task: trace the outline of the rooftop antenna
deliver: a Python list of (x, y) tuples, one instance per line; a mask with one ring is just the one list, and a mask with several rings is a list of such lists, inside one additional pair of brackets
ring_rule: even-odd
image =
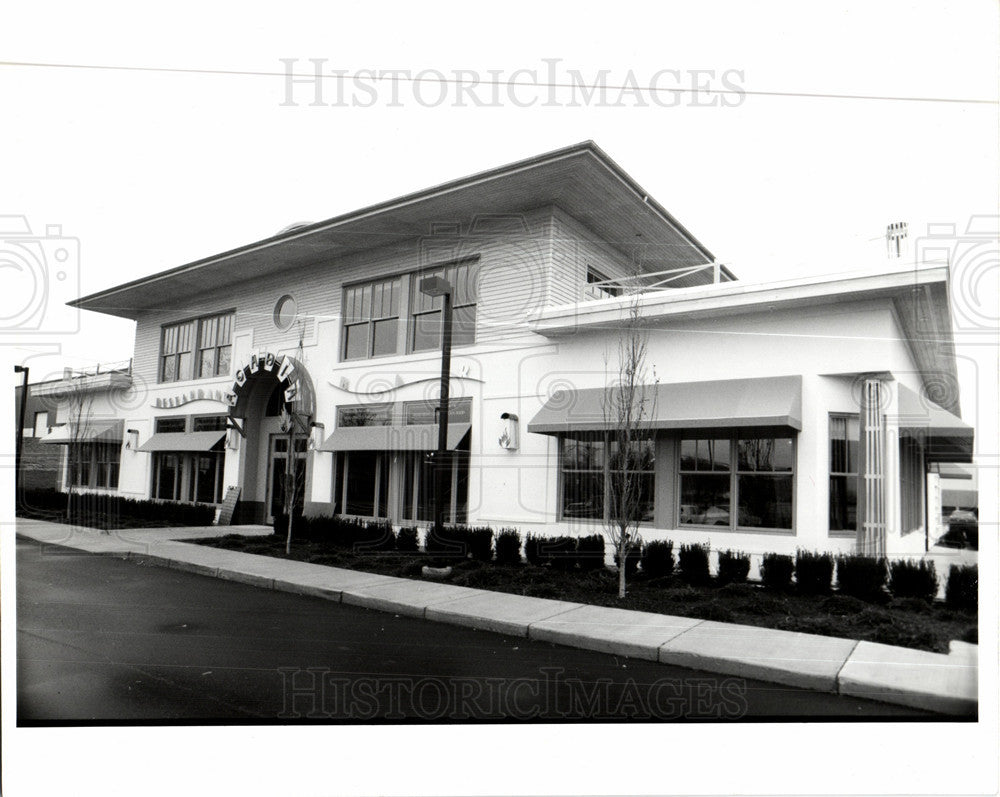
[(886, 233), (887, 255), (890, 259), (895, 258), (901, 258), (904, 247), (903, 241), (908, 237), (908, 225), (905, 221), (887, 224)]

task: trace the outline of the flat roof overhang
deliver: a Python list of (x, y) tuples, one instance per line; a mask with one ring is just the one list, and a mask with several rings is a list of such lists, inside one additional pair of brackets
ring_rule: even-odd
[[(713, 263), (714, 256), (593, 142), (588, 141), (299, 228), (238, 248), (124, 284), (69, 302), (72, 306), (135, 320), (144, 310), (175, 304), (186, 297), (229, 286), (236, 272), (243, 281), (308, 266), (367, 249), (428, 236), (432, 224), (459, 222), (465, 231), (473, 221), (513, 215), (555, 205), (578, 220), (631, 261), (645, 263), (649, 271)], [(704, 270), (674, 283), (679, 286), (702, 284), (713, 276)], [(723, 267), (723, 278), (736, 279), (731, 272)]]
[(953, 388), (943, 400), (944, 408), (953, 413), (959, 413), (959, 395), (949, 292), (949, 271), (946, 265), (931, 264), (916, 268), (912, 266), (879, 272), (868, 271), (758, 283), (734, 282), (687, 287), (549, 307), (536, 311), (528, 323), (532, 331), (555, 340), (590, 331), (620, 329), (634, 301), (638, 301), (641, 322), (650, 328), (669, 329), (671, 324), (708, 319), (718, 319), (792, 309), (880, 300), (891, 303), (901, 331), (901, 337), (910, 350), (924, 380), (930, 383), (945, 377)]

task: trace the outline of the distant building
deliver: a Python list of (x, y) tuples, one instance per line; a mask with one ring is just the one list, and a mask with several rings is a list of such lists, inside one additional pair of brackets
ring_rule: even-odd
[[(431, 517), (431, 471), (425, 454), (437, 446), (436, 404), (441, 341), (441, 300), (419, 292), (421, 277), (441, 275), (454, 287), (455, 325), (448, 446), (453, 450), (448, 488), (448, 520), (549, 533), (588, 534), (601, 530), (615, 454), (607, 444), (601, 394), (617, 373), (618, 328), (637, 298), (658, 382), (648, 438), (640, 442), (645, 537), (752, 551), (810, 549), (907, 553), (924, 551), (928, 535), (928, 472), (936, 462), (972, 462), (973, 430), (960, 419), (946, 266), (755, 283), (741, 281), (593, 143), (584, 143), (313, 224), (294, 226), (270, 238), (86, 297), (75, 306), (137, 321), (129, 406), (98, 389), (86, 432), (93, 469), (76, 477), (79, 488), (147, 498), (219, 504), (228, 486), (239, 487), (242, 518), (268, 522), (283, 504), (283, 475), (291, 458), (305, 463), (304, 510), (427, 525)], [(283, 413), (299, 416), (301, 433), (292, 447), (282, 426)]]

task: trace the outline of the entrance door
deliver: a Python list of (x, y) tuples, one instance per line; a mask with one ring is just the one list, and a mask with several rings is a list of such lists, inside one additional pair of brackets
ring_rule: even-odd
[[(269, 469), (267, 506), (268, 516), (266, 522), (272, 523), (275, 516), (283, 513), (285, 509), (285, 478), (289, 468), (289, 440), (287, 434), (271, 434), (269, 444)], [(304, 488), (306, 476), (306, 455), (307, 439), (298, 435), (295, 440), (295, 461), (297, 469), (297, 479), (295, 501), (295, 506), (301, 511), (304, 501)]]

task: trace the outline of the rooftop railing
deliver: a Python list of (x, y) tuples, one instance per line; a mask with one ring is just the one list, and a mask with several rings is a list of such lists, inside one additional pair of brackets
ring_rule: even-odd
[(732, 280), (723, 273), (723, 264), (716, 262), (687, 267), (682, 267), (601, 280), (587, 283), (584, 292), (585, 299), (602, 299), (654, 291), (671, 290), (681, 287), (673, 283), (698, 273), (707, 271), (711, 273), (711, 285)]

